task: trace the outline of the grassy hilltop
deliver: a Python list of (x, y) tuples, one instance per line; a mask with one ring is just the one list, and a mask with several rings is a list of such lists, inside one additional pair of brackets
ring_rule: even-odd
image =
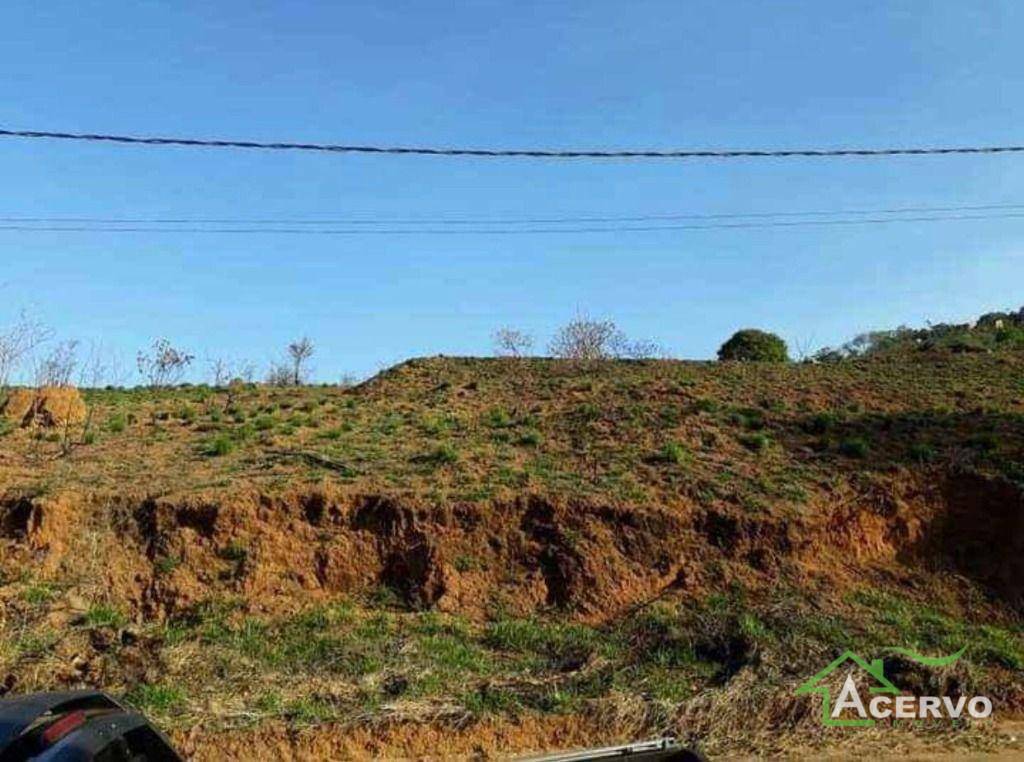
[[(16, 691), (101, 683), (151, 713), (201, 758), (252, 748), (318, 755), (504, 752), (636, 738), (666, 732), (699, 739), (712, 751), (777, 750), (791, 744), (846, 743), (849, 737), (819, 729), (817, 699), (793, 699), (792, 689), (847, 647), (877, 657), (885, 646), (908, 646), (931, 654), (969, 649), (955, 666), (934, 674), (889, 656), (886, 671), (904, 688), (988, 692), (1000, 713), (1018, 711), (1024, 698), (1024, 353), (913, 351), (813, 364), (433, 358), (407, 361), (354, 388), (249, 386), (85, 391), (90, 430), (69, 445), (58, 431), (7, 427), (0, 441), (0, 685)], [(958, 728), (959, 743), (1002, 744), (984, 729)]]

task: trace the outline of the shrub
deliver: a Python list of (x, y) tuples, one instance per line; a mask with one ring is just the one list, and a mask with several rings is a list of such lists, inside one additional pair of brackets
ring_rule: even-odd
[(96, 604), (87, 611), (83, 618), (83, 625), (91, 629), (108, 627), (113, 628), (123, 627), (127, 622), (126, 616), (118, 609), (106, 604)]
[(174, 556), (163, 556), (154, 561), (154, 569), (157, 574), (164, 575), (172, 573), (181, 563), (181, 558)]
[(853, 458), (863, 458), (868, 454), (869, 446), (867, 442), (860, 438), (851, 438), (841, 442), (839, 446), (839, 451), (842, 455)]
[(936, 459), (937, 453), (934, 447), (926, 443), (918, 443), (912, 444), (909, 450), (910, 457), (915, 461), (922, 463), (930, 462)]
[(675, 464), (681, 464), (687, 461), (689, 454), (687, 448), (682, 444), (675, 442), (671, 442), (665, 444), (661, 449), (659, 456), (659, 460), (664, 463)]
[(500, 407), (493, 407), (485, 414), (485, 421), (487, 425), (493, 428), (505, 428), (512, 425), (512, 419), (508, 412)]
[(254, 426), (257, 431), (267, 431), (275, 427), (275, 419), (269, 415), (261, 415), (254, 421)]
[(217, 457), (229, 454), (234, 448), (234, 443), (231, 438), (225, 435), (221, 435), (208, 441), (203, 448), (203, 454), (209, 457)]
[(459, 456), (457, 451), (451, 444), (442, 444), (435, 448), (426, 458), (427, 461), (438, 466), (448, 464), (453, 464), (458, 461)]
[(693, 406), (695, 411), (699, 413), (714, 413), (718, 408), (718, 404), (715, 400), (704, 398), (697, 398), (694, 402)]
[(803, 426), (806, 431), (813, 434), (823, 434), (831, 430), (837, 421), (836, 415), (829, 412), (821, 412), (804, 422)]
[(785, 343), (781, 338), (774, 334), (756, 329), (744, 329), (734, 333), (732, 337), (721, 346), (718, 352), (718, 358), (722, 361), (770, 362), (789, 362), (788, 350)]
[(522, 433), (516, 443), (523, 446), (535, 447), (541, 444), (542, 440), (541, 434), (535, 430), (531, 429)]
[(761, 433), (741, 435), (738, 439), (742, 445), (751, 451), (758, 452), (765, 450), (769, 444), (769, 440), (767, 436)]

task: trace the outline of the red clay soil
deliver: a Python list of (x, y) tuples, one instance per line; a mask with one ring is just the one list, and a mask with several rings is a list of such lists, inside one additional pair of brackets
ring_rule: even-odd
[[(366, 593), (384, 584), (412, 606), (480, 618), (497, 595), (515, 615), (555, 609), (581, 621), (596, 623), (615, 618), (667, 591), (697, 596), (735, 579), (753, 587), (772, 584), (780, 571), (830, 572), (839, 583), (853, 571), (892, 562), (934, 570), (949, 569), (976, 581), (1012, 607), (1020, 604), (1024, 574), (1024, 511), (1020, 489), (998, 478), (973, 475), (900, 473), (859, 493), (836, 494), (820, 506), (789, 518), (681, 503), (671, 508), (598, 506), (524, 497), (509, 503), (434, 505), (377, 496), (353, 495), (331, 487), (275, 496), (249, 492), (138, 499), (65, 495), (12, 501), (3, 510), (2, 536), (14, 541), (8, 551), (27, 554), (44, 573), (77, 567), (83, 537), (118, 548), (102, 570), (109, 590), (139, 616), (159, 619), (185, 611), (218, 590), (242, 597), (252, 611), (278, 613), (324, 597)], [(157, 573), (159, 560), (169, 557), (179, 560), (173, 571)], [(456, 561), (467, 556), (476, 560), (469, 569)], [(235, 558), (231, 575), (224, 574), (225, 560)]]

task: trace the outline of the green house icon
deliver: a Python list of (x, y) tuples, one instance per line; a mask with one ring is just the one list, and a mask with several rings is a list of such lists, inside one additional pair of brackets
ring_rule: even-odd
[(868, 662), (851, 651), (846, 651), (796, 689), (795, 695), (804, 695), (816, 693), (822, 695), (822, 721), (825, 726), (852, 727), (872, 726), (875, 721), (869, 718), (855, 719), (837, 719), (832, 717), (831, 689), (822, 682), (838, 668), (849, 661), (867, 673), (875, 684), (869, 689), (872, 694), (886, 693), (898, 694), (899, 690), (885, 677), (882, 660), (878, 659)]

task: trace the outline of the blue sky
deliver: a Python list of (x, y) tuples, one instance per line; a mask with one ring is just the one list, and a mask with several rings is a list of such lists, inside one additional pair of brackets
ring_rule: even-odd
[[(1014, 2), (533, 2), (33, 2), (8, 0), (0, 24), (0, 126), (8, 128), (360, 143), (518, 147), (761, 148), (1024, 143), (1024, 5)], [(268, 363), (292, 337), (306, 333), (317, 343), (316, 376), (328, 381), (418, 354), (487, 354), (492, 330), (507, 323), (533, 331), (543, 347), (554, 328), (578, 310), (615, 319), (631, 336), (655, 339), (679, 357), (706, 358), (737, 327), (756, 326), (778, 331), (792, 343), (830, 344), (867, 329), (968, 317), (1024, 303), (1024, 218), (867, 226), (492, 236), (321, 236), (0, 232), (0, 325), (26, 306), (66, 338), (101, 340), (127, 357), (159, 335), (196, 352)], [(0, 139), (1, 217), (380, 218), (603, 216), (871, 209), (899, 206), (1024, 203), (1024, 156), (708, 162), (566, 162), (346, 156), (116, 146)]]

